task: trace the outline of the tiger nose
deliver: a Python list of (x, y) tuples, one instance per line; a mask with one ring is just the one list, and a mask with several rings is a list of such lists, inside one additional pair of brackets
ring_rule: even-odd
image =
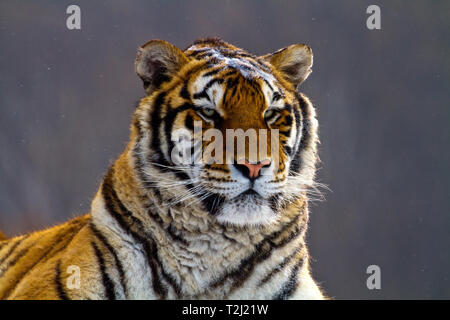
[(259, 177), (260, 175), (261, 168), (265, 167), (270, 166), (271, 162), (271, 161), (267, 159), (254, 164), (252, 164), (245, 160), (238, 161), (238, 162), (235, 166), (243, 175), (251, 180), (253, 180)]

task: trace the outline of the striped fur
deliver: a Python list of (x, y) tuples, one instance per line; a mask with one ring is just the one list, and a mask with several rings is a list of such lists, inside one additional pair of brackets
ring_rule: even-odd
[[(297, 92), (297, 86), (308, 77), (312, 63), (312, 52), (306, 45), (294, 45), (265, 56), (254, 56), (219, 39), (203, 39), (197, 41), (183, 52), (165, 41), (153, 40), (139, 49), (135, 70), (143, 80), (147, 95), (140, 101), (133, 118), (129, 143), (125, 150), (108, 170), (92, 203), (91, 213), (50, 229), (0, 241), (0, 299), (321, 299), (325, 297), (310, 275), (308, 251), (305, 242), (308, 218), (308, 198), (313, 192), (317, 142), (317, 123), (313, 106), (305, 96)], [(174, 147), (173, 134), (180, 128), (193, 134), (196, 121), (202, 123), (204, 129), (279, 129), (279, 157), (269, 154), (270, 164), (264, 174), (250, 184), (243, 171), (234, 162), (184, 165), (176, 165), (171, 154)], [(203, 151), (212, 143), (189, 136), (190, 147), (200, 142)], [(80, 271), (79, 286), (74, 286), (74, 268)], [(245, 148), (245, 156), (250, 158), (250, 149)]]

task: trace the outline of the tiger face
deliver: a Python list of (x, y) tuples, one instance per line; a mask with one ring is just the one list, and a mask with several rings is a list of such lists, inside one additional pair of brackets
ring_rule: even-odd
[(316, 154), (317, 126), (313, 108), (307, 98), (297, 93), (297, 88), (311, 72), (312, 52), (306, 45), (296, 44), (264, 56), (257, 57), (218, 39), (203, 39), (196, 42), (183, 52), (165, 41), (153, 40), (140, 47), (136, 61), (136, 71), (143, 81), (147, 96), (141, 102), (135, 114), (134, 127), (136, 165), (143, 181), (151, 187), (177, 194), (171, 204), (195, 205), (200, 204), (218, 223), (238, 225), (257, 225), (274, 223), (279, 217), (282, 206), (302, 195), (313, 182)]

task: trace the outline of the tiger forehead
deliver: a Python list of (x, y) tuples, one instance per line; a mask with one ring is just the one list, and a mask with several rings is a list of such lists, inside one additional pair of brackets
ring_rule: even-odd
[(225, 81), (226, 90), (223, 96), (223, 100), (221, 104), (222, 109), (232, 112), (241, 111), (253, 111), (255, 112), (264, 110), (268, 104), (262, 90), (260, 81), (249, 80), (237, 74), (234, 78), (230, 78)]
[(262, 79), (256, 78), (250, 79), (243, 76), (239, 71), (234, 70), (232, 71), (223, 71), (213, 77), (205, 77), (201, 75), (191, 82), (189, 86), (194, 103), (201, 107), (212, 107), (223, 111), (222, 115), (225, 116), (225, 113), (233, 112), (243, 113), (240, 111), (244, 111), (260, 112), (271, 105), (274, 97), (282, 96), (276, 91), (272, 92), (267, 85)]
[(269, 73), (271, 69), (241, 51), (235, 50), (225, 53), (221, 50), (214, 48), (207, 47), (197, 48), (195, 46), (188, 49), (192, 57), (194, 56), (196, 61), (205, 61), (202, 67), (190, 74), (194, 76), (187, 80), (189, 89), (194, 99), (199, 99), (225, 111), (240, 108), (250, 109), (254, 111), (259, 111), (270, 106), (274, 98), (278, 99), (285, 96), (282, 88), (278, 89), (278, 83), (273, 75)]
[(263, 79), (266, 81), (275, 82), (275, 77), (271, 74), (271, 68), (255, 56), (250, 54), (243, 50), (231, 46), (227, 47), (219, 46), (215, 47), (194, 45), (187, 49), (186, 53), (188, 57), (198, 60), (206, 60), (209, 67), (220, 66), (225, 70), (229, 69), (238, 71), (244, 78), (251, 79)]

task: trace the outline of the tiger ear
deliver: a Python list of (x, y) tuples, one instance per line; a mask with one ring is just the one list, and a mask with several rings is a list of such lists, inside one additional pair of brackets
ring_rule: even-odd
[(311, 68), (313, 63), (313, 53), (309, 46), (302, 44), (295, 44), (279, 50), (273, 53), (262, 56), (263, 59), (271, 64), (279, 71), (280, 71), (284, 78), (293, 84), (297, 88), (308, 76), (312, 72)]
[(182, 51), (168, 42), (161, 40), (151, 40), (138, 49), (135, 65), (136, 72), (143, 81), (146, 93), (149, 94), (155, 89), (160, 86), (162, 82), (167, 81), (181, 69), (181, 67), (189, 61)]

